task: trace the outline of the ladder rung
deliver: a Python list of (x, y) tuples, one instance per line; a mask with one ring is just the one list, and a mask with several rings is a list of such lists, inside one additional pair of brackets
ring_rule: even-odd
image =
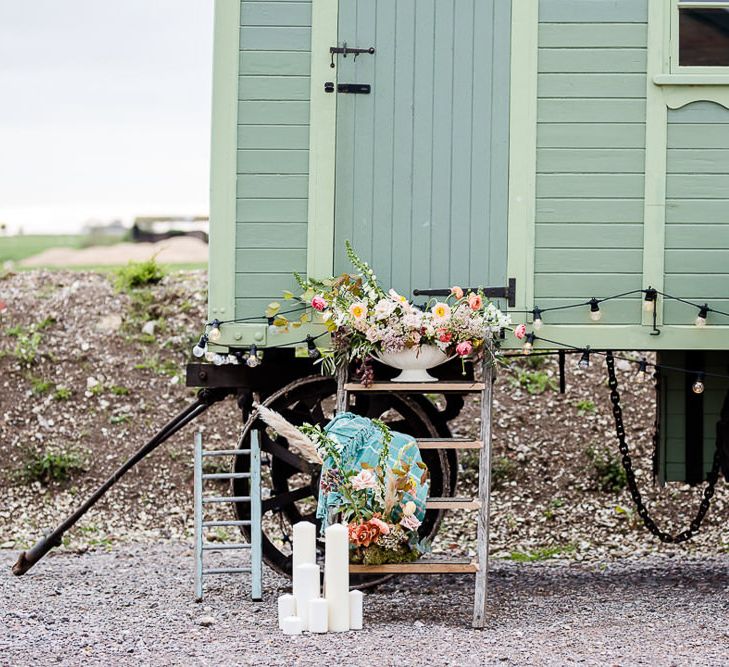
[(210, 569), (204, 569), (202, 572), (203, 575), (225, 574), (236, 573), (250, 573), (252, 568), (212, 568)]
[(231, 449), (227, 450), (207, 450), (202, 452), (202, 456), (233, 456), (246, 454), (250, 454), (250, 449)]
[(453, 438), (449, 439), (437, 438), (417, 438), (417, 444), (420, 449), (481, 449), (484, 443), (480, 440), (469, 440)]
[(248, 543), (221, 543), (219, 544), (204, 544), (202, 547), (203, 550), (227, 550), (250, 549), (252, 546)]
[(460, 497), (432, 497), (426, 500), (426, 509), (453, 509), (466, 510), (477, 509), (481, 507), (480, 500), (476, 498)]
[(251, 526), (251, 520), (215, 520), (213, 521), (202, 522), (202, 527), (232, 526)]
[(235, 479), (250, 478), (250, 473), (209, 473), (202, 475), (202, 479)]
[(203, 503), (211, 503), (234, 502), (251, 502), (251, 496), (210, 496), (208, 497), (203, 497), (202, 500)]
[(409, 563), (395, 564), (372, 565), (350, 564), (350, 573), (373, 574), (388, 574), (392, 573), (411, 574), (469, 573), (474, 573), (478, 571), (478, 564), (467, 560), (428, 560), (424, 559)]

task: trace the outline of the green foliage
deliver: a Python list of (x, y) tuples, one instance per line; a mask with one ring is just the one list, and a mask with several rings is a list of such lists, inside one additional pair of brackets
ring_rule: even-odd
[(131, 421), (131, 416), (127, 414), (117, 414), (111, 416), (109, 421), (113, 425), (122, 424)]
[(70, 388), (63, 386), (57, 386), (55, 391), (53, 395), (53, 399), (59, 401), (64, 401), (70, 399), (72, 395), (72, 391)]
[(140, 370), (150, 370), (159, 375), (176, 376), (180, 371), (179, 365), (170, 360), (161, 359), (156, 355), (150, 357), (146, 357), (141, 363), (135, 365), (134, 368)]
[(590, 461), (593, 471), (593, 475), (602, 491), (616, 493), (623, 489), (627, 483), (627, 479), (625, 471), (618, 457), (612, 450), (605, 447), (600, 448), (592, 446), (587, 449), (587, 455)]
[(86, 471), (81, 458), (77, 453), (49, 448), (41, 451), (31, 449), (27, 450), (26, 460), (20, 472), (20, 479), (28, 484), (37, 481), (43, 484), (48, 484), (53, 481), (64, 481), (74, 474)]
[(19, 236), (4, 237), (0, 249), (0, 263), (7, 261), (18, 261), (30, 257), (50, 248), (63, 247), (79, 248), (83, 237), (79, 236), (49, 235), (17, 235)]
[(160, 282), (166, 273), (161, 266), (157, 263), (155, 257), (143, 262), (129, 262), (127, 266), (119, 269), (115, 272), (116, 277), (114, 282), (116, 290), (125, 292), (131, 290)]
[(549, 502), (546, 508), (543, 513), (546, 518), (551, 521), (555, 519), (556, 514), (555, 510), (560, 508), (564, 506), (565, 502), (562, 498), (552, 498)]
[(41, 321), (35, 325), (36, 330), (40, 331), (50, 327), (55, 324), (56, 324), (57, 320), (53, 317), (50, 316), (45, 318)]
[(514, 461), (507, 456), (499, 456), (494, 458), (492, 465), (491, 476), (493, 488), (498, 489), (503, 488), (509, 481), (513, 480), (516, 474), (517, 467)]
[(574, 552), (576, 548), (572, 543), (565, 545), (557, 545), (539, 548), (531, 552), (525, 552), (513, 551), (506, 558), (513, 561), (520, 562), (535, 562), (547, 560), (559, 555), (563, 555)]
[(518, 368), (515, 371), (515, 375), (509, 378), (512, 385), (524, 388), (531, 395), (541, 394), (548, 390), (557, 391), (557, 382), (544, 371), (534, 370), (526, 370)]
[(587, 413), (591, 413), (595, 411), (596, 407), (593, 401), (588, 399), (581, 399), (575, 403), (575, 407), (577, 408), (578, 414), (582, 416)]
[(113, 385), (108, 389), (113, 395), (118, 396), (124, 396), (128, 395), (131, 391), (126, 387), (117, 385)]
[(42, 341), (42, 335), (37, 331), (31, 331), (18, 334), (17, 338), (17, 342), (12, 354), (20, 363), (28, 367), (32, 366), (37, 360), (40, 345)]
[(39, 378), (31, 377), (31, 389), (34, 394), (38, 395), (42, 395), (49, 392), (54, 386), (52, 382)]

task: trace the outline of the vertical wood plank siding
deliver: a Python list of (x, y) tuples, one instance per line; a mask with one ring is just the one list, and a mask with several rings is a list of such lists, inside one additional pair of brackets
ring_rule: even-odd
[[(668, 111), (666, 203), (665, 291), (696, 302), (709, 301), (712, 306), (729, 312), (729, 168), (729, 110), (713, 102), (696, 102), (679, 109)], [(664, 304), (664, 321), (668, 324), (690, 324), (697, 315), (696, 309), (686, 304), (668, 301)], [(719, 315), (714, 321), (710, 313), (708, 323), (725, 324), (727, 319)]]
[(454, 284), (505, 285), (507, 236), (510, 3), (495, 0), (350, 0), (340, 3), (339, 24), (340, 40), (361, 47), (376, 46), (376, 55), (338, 60), (338, 81), (372, 83), (372, 95), (339, 95), (337, 103), (337, 163), (335, 245), (335, 270), (350, 269), (344, 250), (344, 240), (351, 240), (359, 253), (374, 265), (379, 279), (407, 295), (415, 288), (448, 287)]
[(242, 0), (241, 7), (237, 174), (236, 274), (235, 278), (236, 318), (260, 316), (269, 301), (281, 298), (282, 290), (295, 289), (291, 271), (306, 272), (307, 192), (308, 173), (311, 0)]
[[(646, 88), (647, 0), (540, 0), (539, 33), (535, 288), (535, 305), (546, 307), (641, 288), (642, 266)], [(604, 324), (639, 324), (641, 315), (637, 297), (604, 303)], [(578, 324), (589, 322), (587, 310), (575, 309), (547, 315), (549, 323)]]

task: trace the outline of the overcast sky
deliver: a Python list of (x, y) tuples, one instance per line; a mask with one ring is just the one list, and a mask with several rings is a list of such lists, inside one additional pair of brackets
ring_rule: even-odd
[(212, 55), (212, 0), (0, 0), (0, 222), (9, 223), (11, 231), (21, 225), (26, 233), (74, 231), (90, 218), (131, 220), (136, 215), (179, 214), (183, 216), (208, 213), (209, 127)]

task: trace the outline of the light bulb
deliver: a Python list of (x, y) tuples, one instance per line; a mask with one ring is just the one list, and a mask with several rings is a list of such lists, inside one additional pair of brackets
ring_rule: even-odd
[(204, 334), (200, 339), (198, 343), (193, 347), (192, 352), (193, 356), (200, 358), (204, 356), (207, 349), (207, 338)]
[(257, 349), (255, 345), (251, 345), (250, 350), (246, 359), (246, 363), (249, 368), (254, 368), (260, 365), (260, 361), (258, 357)]
[(213, 355), (213, 359), (212, 360), (214, 365), (218, 366), (223, 365), (226, 361), (226, 357), (220, 354), (217, 353)]
[(541, 309), (535, 308), (532, 313), (533, 315), (533, 320), (532, 325), (534, 330), (540, 330), (543, 325), (543, 321), (541, 317)]
[(206, 351), (204, 355), (205, 360), (209, 362), (213, 362), (216, 355), (217, 354), (210, 351)]
[(654, 312), (657, 298), (657, 291), (650, 287), (645, 291), (645, 295), (643, 305), (643, 309), (646, 313), (650, 313)]
[(596, 322), (600, 320), (602, 316), (602, 314), (599, 307), (599, 303), (597, 299), (593, 297), (590, 301), (590, 316), (591, 320)]
[(533, 333), (529, 333), (526, 335), (526, 339), (523, 345), (523, 354), (528, 355), (532, 352), (533, 348), (533, 344), (535, 339), (535, 335)]
[(703, 380), (703, 374), (699, 374), (696, 379), (692, 386), (692, 391), (696, 394), (702, 394), (705, 388)]
[(639, 366), (638, 370), (636, 374), (636, 381), (640, 383), (645, 383), (649, 378), (647, 370), (647, 360), (643, 357), (639, 362)]
[(306, 339), (307, 345), (307, 349), (308, 355), (310, 359), (315, 360), (319, 358), (321, 354), (316, 345), (314, 339), (308, 334)]
[(586, 349), (583, 353), (578, 363), (578, 367), (583, 370), (588, 369), (590, 364), (589, 353), (589, 349)]
[(220, 324), (221, 324), (219, 320), (215, 319), (211, 324), (211, 328), (208, 334), (209, 341), (215, 342), (219, 340), (221, 336), (221, 333), (219, 328)]
[(699, 313), (694, 322), (695, 326), (702, 327), (706, 326), (707, 322), (708, 311), (709, 309), (707, 304), (705, 304), (699, 309)]

